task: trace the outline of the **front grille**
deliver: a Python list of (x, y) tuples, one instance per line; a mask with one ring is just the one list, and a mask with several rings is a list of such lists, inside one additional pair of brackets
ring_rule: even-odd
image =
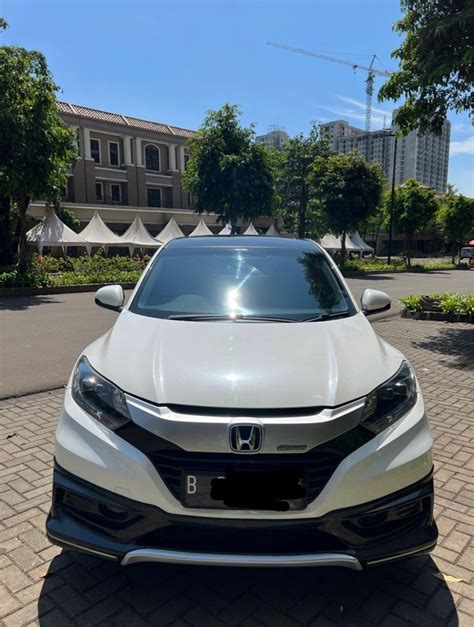
[(179, 500), (181, 499), (181, 475), (183, 471), (193, 474), (212, 473), (216, 476), (224, 475), (229, 471), (268, 471), (283, 470), (303, 472), (305, 476), (308, 502), (313, 501), (321, 492), (338, 466), (345, 457), (374, 436), (362, 427), (357, 427), (333, 440), (302, 454), (238, 454), (204, 453), (188, 452), (177, 448), (147, 453), (171, 493)]
[(198, 474), (202, 472), (213, 472), (215, 476), (224, 475), (230, 471), (266, 471), (287, 470), (304, 471), (309, 502), (317, 497), (324, 487), (343, 457), (340, 453), (332, 452), (319, 452), (315, 454), (291, 455), (252, 455), (224, 454), (204, 454), (172, 451), (168, 452), (161, 451), (160, 453), (150, 456), (157, 470), (170, 491), (179, 500), (181, 495), (181, 475), (182, 471)]
[(210, 417), (223, 417), (254, 418), (258, 417), (263, 418), (283, 418), (306, 417), (313, 416), (322, 411), (323, 407), (316, 407), (276, 408), (264, 409), (258, 408), (254, 409), (248, 408), (225, 408), (169, 404), (166, 407), (174, 413), (179, 414), (194, 415)]
[(300, 525), (296, 527), (293, 524), (276, 528), (269, 526), (250, 529), (243, 529), (232, 526), (222, 527), (200, 525), (196, 522), (191, 529), (188, 525), (173, 524), (161, 528), (141, 538), (140, 543), (144, 546), (157, 546), (161, 548), (174, 549), (178, 546), (181, 550), (239, 554), (284, 554), (307, 553), (343, 550), (347, 549), (347, 544), (334, 536), (319, 529), (314, 524)]

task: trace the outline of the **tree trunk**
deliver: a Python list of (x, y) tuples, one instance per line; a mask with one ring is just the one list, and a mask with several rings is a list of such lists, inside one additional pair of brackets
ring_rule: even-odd
[(451, 263), (454, 264), (455, 262), (455, 256), (458, 248), (457, 243), (453, 242), (452, 247), (452, 259)]
[(345, 240), (346, 236), (346, 231), (344, 230), (341, 237), (341, 263), (344, 264), (346, 260), (346, 244)]
[(382, 221), (379, 221), (376, 232), (375, 236), (374, 247), (374, 252), (373, 256), (375, 257), (377, 255), (378, 249), (378, 240), (382, 224)]
[(302, 239), (305, 237), (306, 233), (306, 203), (301, 202), (300, 205), (298, 225), (298, 238)]
[(408, 268), (411, 268), (411, 253), (410, 249), (411, 243), (411, 234), (407, 234), (405, 238), (405, 250), (406, 264)]
[(28, 263), (26, 231), (26, 216), (30, 200), (29, 196), (21, 195), (17, 202), (19, 214), (19, 223), (20, 227), (19, 231), (18, 250), (18, 270), (19, 274), (23, 274), (26, 271)]
[(306, 235), (306, 214), (307, 208), (306, 187), (303, 181), (301, 188), (301, 194), (299, 206), (298, 225), (298, 238), (303, 239)]
[(0, 266), (7, 266), (11, 264), (11, 232), (10, 213), (11, 203), (9, 197), (2, 197), (0, 200)]

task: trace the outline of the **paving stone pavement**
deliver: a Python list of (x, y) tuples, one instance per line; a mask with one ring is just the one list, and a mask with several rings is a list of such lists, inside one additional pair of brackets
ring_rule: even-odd
[[(47, 626), (80, 625), (246, 625), (290, 626), (297, 625), (474, 625), (474, 372), (474, 327), (467, 325), (392, 319), (373, 323), (379, 335), (402, 350), (414, 365), (423, 389), (435, 440), (436, 517), (440, 532), (439, 544), (433, 554), (357, 573), (342, 569), (266, 569), (262, 570), (140, 565), (123, 568), (112, 563), (49, 545), (44, 533), (45, 516), (49, 507), (53, 452), (53, 435), (63, 392), (58, 390), (0, 402), (0, 625), (16, 626), (33, 623)], [(461, 580), (447, 583), (434, 575), (443, 573)]]

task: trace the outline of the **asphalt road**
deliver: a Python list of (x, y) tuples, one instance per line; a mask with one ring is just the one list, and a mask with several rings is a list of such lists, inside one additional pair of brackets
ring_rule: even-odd
[[(0, 299), (0, 399), (59, 387), (65, 384), (75, 360), (85, 346), (109, 329), (117, 314), (95, 306), (93, 293), (54, 295)], [(397, 313), (398, 300), (406, 295), (439, 292), (474, 293), (474, 272), (460, 271), (440, 271), (435, 273), (425, 274), (406, 273), (400, 274), (379, 274), (348, 279), (349, 284), (355, 296), (359, 298), (365, 288), (371, 287), (385, 291), (390, 295), (394, 304), (394, 313)]]

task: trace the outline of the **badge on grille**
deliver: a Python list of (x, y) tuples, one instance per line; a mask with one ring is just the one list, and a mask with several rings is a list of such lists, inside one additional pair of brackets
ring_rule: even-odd
[(241, 453), (253, 453), (258, 452), (261, 448), (263, 440), (263, 430), (262, 426), (253, 424), (241, 424), (237, 425), (231, 425), (229, 432), (230, 450)]

